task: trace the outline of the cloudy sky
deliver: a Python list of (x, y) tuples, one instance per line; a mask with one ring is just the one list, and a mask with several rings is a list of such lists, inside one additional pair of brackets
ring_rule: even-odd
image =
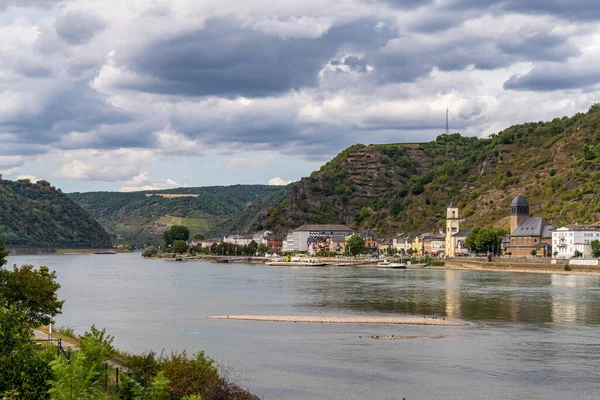
[(466, 135), (487, 136), (515, 123), (548, 119), (585, 110), (600, 98), (600, 8), (595, 0), (199, 0), (0, 0), (0, 172), (7, 178), (30, 176), (47, 180), (66, 191), (125, 190), (245, 183), (283, 184), (305, 176), (350, 144), (428, 141), (444, 131), (446, 107), (450, 110), (451, 129)]

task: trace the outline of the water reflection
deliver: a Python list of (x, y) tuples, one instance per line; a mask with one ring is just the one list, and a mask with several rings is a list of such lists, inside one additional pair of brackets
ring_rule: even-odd
[(422, 315), (427, 317), (438, 316), (474, 321), (498, 321), (530, 323), (574, 322), (592, 324), (600, 324), (600, 278), (592, 276), (504, 273), (432, 270), (384, 271), (370, 269), (366, 270), (331, 270), (320, 272), (322, 279), (300, 280), (294, 283), (294, 287), (301, 299), (300, 306), (332, 310), (349, 313), (374, 313)]

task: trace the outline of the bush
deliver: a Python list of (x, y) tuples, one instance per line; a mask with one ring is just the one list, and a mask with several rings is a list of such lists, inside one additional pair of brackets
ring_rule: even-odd
[(433, 266), (443, 266), (446, 264), (443, 261), (439, 260), (433, 260), (429, 261), (428, 265)]
[(171, 382), (171, 388), (175, 398), (179, 398), (190, 395), (200, 394), (203, 399), (206, 398), (205, 394), (219, 379), (219, 374), (214, 362), (211, 358), (206, 357), (203, 351), (198, 352), (194, 358), (190, 358), (184, 350), (182, 353), (172, 353), (170, 358), (166, 359), (162, 366), (162, 370)]
[(152, 257), (158, 254), (158, 250), (156, 247), (152, 246), (149, 247), (148, 247), (142, 252), (142, 256), (145, 257)]
[[(0, 362), (2, 366), (0, 369), (0, 393), (6, 392), (19, 393), (15, 398), (22, 400), (32, 400), (45, 399), (49, 398), (48, 391), (50, 387), (49, 381), (54, 378), (49, 363), (53, 358), (56, 353), (55, 348), (50, 346), (42, 351), (38, 351), (34, 349), (33, 345), (28, 344), (21, 347), (10, 355), (4, 357), (0, 357)], [(12, 398), (9, 394), (8, 399)]]
[(567, 264), (564, 265), (564, 270), (566, 271), (570, 271), (572, 270), (570, 266)]

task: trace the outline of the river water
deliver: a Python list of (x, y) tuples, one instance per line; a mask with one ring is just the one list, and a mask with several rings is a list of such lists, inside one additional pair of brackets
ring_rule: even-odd
[[(72, 326), (81, 334), (94, 323), (115, 336), (115, 345), (120, 349), (138, 352), (149, 350), (203, 350), (228, 370), (231, 378), (265, 399), (370, 399), (600, 399), (600, 277), (492, 272), (429, 270), (384, 270), (337, 267), (311, 268), (268, 267), (263, 265), (180, 262), (141, 259), (138, 253), (112, 255), (74, 255), (11, 256), (8, 263), (46, 265), (57, 271), (61, 299), (66, 300), (62, 314), (56, 318), (58, 325)], [(205, 315), (225, 315), (230, 314), (325, 315), (413, 315), (461, 320), (469, 324), (463, 327), (380, 325), (280, 323), (205, 319)], [(372, 335), (418, 336), (409, 340), (384, 341), (370, 339)]]

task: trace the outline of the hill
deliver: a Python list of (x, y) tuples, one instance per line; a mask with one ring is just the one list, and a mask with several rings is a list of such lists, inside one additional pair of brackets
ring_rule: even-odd
[(291, 186), (290, 194), (275, 207), (269, 209), (253, 223), (252, 228), (286, 231), (306, 223), (343, 223), (355, 229), (371, 229), (382, 235), (392, 236), (398, 232), (424, 232), (443, 228), (446, 207), (453, 197), (466, 219), (464, 226), (490, 226), (506, 228), (508, 224), (508, 209), (511, 199), (520, 193), (529, 200), (531, 212), (560, 225), (570, 223), (593, 223), (599, 219), (600, 205), (600, 105), (593, 105), (587, 113), (579, 113), (572, 117), (556, 118), (549, 122), (534, 122), (513, 126), (486, 139), (464, 137), (459, 134), (440, 135), (435, 141), (415, 144), (355, 145), (345, 150), (317, 171)]
[(45, 247), (88, 248), (108, 248), (112, 247), (110, 238), (99, 224), (94, 220), (80, 207), (73, 202), (64, 194), (45, 181), (32, 183), (28, 180), (11, 181), (7, 180), (2, 180), (0, 175), (0, 239), (7, 245), (13, 245)]
[[(211, 187), (183, 188), (167, 190), (124, 193), (118, 192), (101, 192), (73, 193), (67, 194), (71, 199), (90, 213), (106, 230), (112, 236), (115, 243), (124, 243), (142, 246), (162, 243), (162, 233), (172, 225), (183, 225), (188, 227), (192, 234), (201, 233), (208, 236), (247, 231), (247, 225), (259, 215), (262, 208), (272, 204), (276, 205), (281, 199), (281, 193), (286, 193), (286, 188), (264, 185), (236, 185), (224, 187), (215, 186)], [(275, 204), (272, 199), (278, 200)]]

